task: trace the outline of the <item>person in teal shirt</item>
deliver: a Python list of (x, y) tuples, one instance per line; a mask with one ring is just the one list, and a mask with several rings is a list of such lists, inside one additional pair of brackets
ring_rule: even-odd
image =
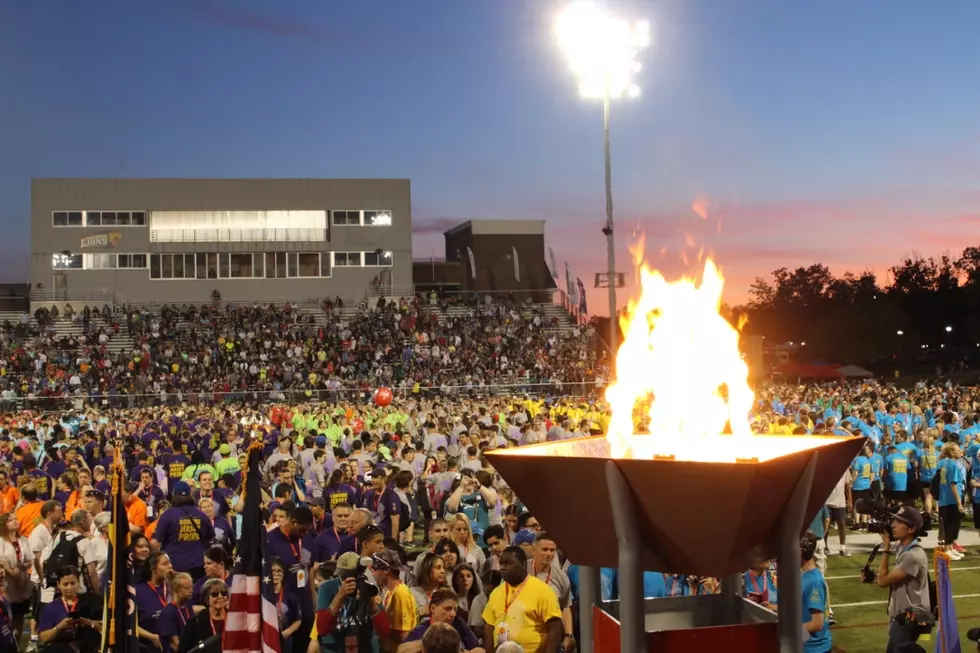
[(801, 565), (802, 617), (803, 628), (810, 637), (803, 643), (803, 652), (808, 653), (829, 653), (832, 649), (832, 640), (830, 631), (829, 606), (827, 585), (823, 575), (816, 565), (815, 557), (817, 542), (817, 536), (809, 530), (800, 540)]
[(939, 491), (938, 498), (940, 519), (943, 531), (940, 535), (947, 545), (951, 546), (952, 550), (947, 553), (954, 559), (961, 559), (963, 547), (957, 543), (961, 522), (962, 513), (964, 509), (965, 475), (959, 463), (960, 451), (959, 446), (954, 442), (948, 442), (943, 446), (941, 458), (937, 466), (937, 474), (939, 478)]
[(919, 453), (919, 477), (922, 487), (924, 512), (928, 515), (932, 515), (935, 508), (935, 499), (932, 495), (931, 485), (936, 475), (938, 466), (939, 457), (932, 436), (926, 435), (921, 443)]
[(884, 468), (885, 472), (884, 479), (885, 488), (884, 493), (891, 503), (896, 504), (905, 501), (907, 497), (908, 469), (909, 465), (908, 458), (895, 447), (891, 446), (885, 459)]

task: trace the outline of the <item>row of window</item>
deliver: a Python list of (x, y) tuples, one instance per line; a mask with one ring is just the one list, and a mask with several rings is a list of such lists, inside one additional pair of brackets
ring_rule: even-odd
[(333, 267), (390, 267), (393, 263), (393, 252), (376, 250), (367, 252), (320, 252), (304, 253), (282, 252), (252, 253), (119, 254), (53, 254), (52, 267), (59, 270), (74, 269), (150, 269), (150, 279), (288, 278), (331, 277)]
[(57, 211), (52, 213), (52, 224), (56, 227), (68, 227), (137, 226), (146, 226), (146, 211)]
[[(52, 225), (58, 227), (147, 226), (147, 211), (54, 211), (52, 215)], [(391, 212), (386, 210), (334, 210), (329, 212), (331, 216), (332, 224), (336, 226), (390, 226), (392, 222)]]

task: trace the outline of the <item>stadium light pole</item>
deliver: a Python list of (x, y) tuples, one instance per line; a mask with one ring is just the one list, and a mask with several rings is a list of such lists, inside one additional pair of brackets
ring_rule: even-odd
[(641, 90), (631, 77), (642, 69), (637, 57), (640, 50), (650, 44), (650, 26), (645, 20), (633, 23), (610, 15), (594, 4), (576, 4), (565, 9), (559, 17), (555, 31), (561, 48), (578, 83), (579, 94), (586, 99), (601, 99), (603, 103), (606, 222), (602, 230), (606, 238), (608, 273), (608, 295), (610, 316), (609, 339), (610, 353), (615, 357), (618, 344), (615, 251), (610, 144), (610, 101), (623, 97), (638, 98)]
[[(614, 17), (593, 4), (577, 4), (567, 8), (560, 14), (555, 29), (558, 42), (578, 83), (579, 94), (586, 99), (601, 99), (603, 103), (603, 129), (606, 221), (602, 231), (606, 238), (608, 295), (610, 319), (609, 328), (609, 348), (614, 366), (618, 340), (615, 251), (610, 144), (610, 101), (622, 97), (638, 98), (640, 94), (639, 86), (633, 82), (632, 76), (642, 68), (636, 58), (639, 51), (650, 44), (650, 25), (644, 21), (633, 23)], [(580, 596), (580, 648), (583, 653), (593, 653), (594, 635), (591, 610), (600, 600), (600, 569), (582, 566), (580, 570), (579, 582)]]

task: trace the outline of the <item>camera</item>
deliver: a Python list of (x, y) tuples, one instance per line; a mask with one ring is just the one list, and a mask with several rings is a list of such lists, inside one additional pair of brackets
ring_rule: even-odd
[(887, 532), (891, 534), (892, 511), (884, 504), (870, 499), (862, 498), (857, 500), (854, 507), (858, 514), (866, 515), (870, 517), (867, 526), (868, 532), (879, 534)]
[[(874, 500), (864, 498), (857, 500), (854, 506), (857, 513), (867, 515), (871, 518), (868, 523), (868, 533), (881, 533), (889, 532), (892, 540), (896, 539), (891, 530), (891, 523), (895, 518), (895, 512), (898, 508), (890, 508), (884, 504)], [(931, 517), (927, 514), (922, 514), (923, 526), (915, 533), (915, 537), (920, 538), (926, 537), (931, 526)]]

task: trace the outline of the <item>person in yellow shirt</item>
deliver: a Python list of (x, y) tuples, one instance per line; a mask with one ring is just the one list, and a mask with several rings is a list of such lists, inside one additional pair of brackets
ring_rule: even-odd
[(418, 624), (418, 612), (415, 598), (407, 586), (400, 579), (399, 572), (408, 569), (402, 563), (397, 553), (389, 548), (372, 555), (372, 571), (381, 595), (381, 600), (388, 617), (391, 631), (389, 637), (380, 642), (382, 652), (394, 652)]
[(485, 622), (484, 633), (484, 645), (488, 653), (494, 651), (505, 642), (512, 641), (521, 645), (526, 653), (555, 653), (562, 641), (563, 635), (562, 615), (556, 594), (548, 584), (528, 574), (526, 553), (519, 547), (506, 547), (499, 559), (500, 571), (503, 581), (490, 595), (482, 615)]

